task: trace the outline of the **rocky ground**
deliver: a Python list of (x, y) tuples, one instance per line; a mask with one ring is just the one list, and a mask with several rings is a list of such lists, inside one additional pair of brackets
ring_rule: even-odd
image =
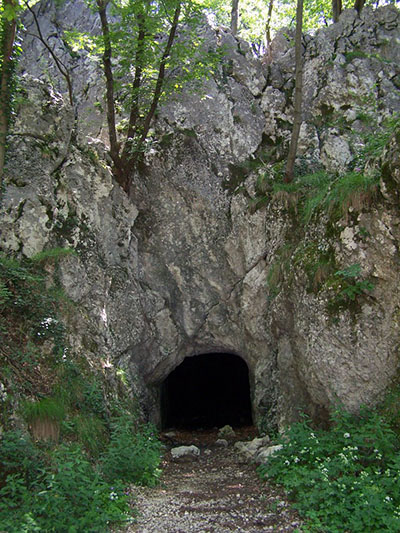
[[(195, 533), (260, 532), (300, 532), (301, 521), (296, 513), (279, 490), (260, 481), (254, 465), (249, 464), (240, 457), (233, 445), (235, 441), (251, 439), (255, 436), (252, 429), (248, 428), (228, 439), (228, 446), (217, 446), (217, 431), (197, 432), (178, 432), (171, 438), (166, 439), (167, 448), (163, 464), (163, 472), (160, 485), (155, 488), (134, 488), (132, 502), (138, 511), (137, 521), (124, 530), (124, 533)], [(201, 452), (199, 458), (193, 460), (171, 461), (170, 447), (191, 444), (198, 446)]]

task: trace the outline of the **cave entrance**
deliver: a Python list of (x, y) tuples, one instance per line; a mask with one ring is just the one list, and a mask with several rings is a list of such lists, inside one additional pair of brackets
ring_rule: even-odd
[(252, 425), (252, 417), (248, 366), (244, 360), (236, 355), (224, 353), (209, 353), (185, 358), (183, 362), (170, 373), (163, 383), (161, 389), (161, 416), (162, 428), (197, 429), (209, 429), (215, 427), (221, 427), (228, 424), (234, 427)]

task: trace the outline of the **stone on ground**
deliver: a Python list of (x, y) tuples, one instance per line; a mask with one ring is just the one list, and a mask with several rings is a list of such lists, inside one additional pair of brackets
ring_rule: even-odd
[(200, 449), (194, 445), (188, 446), (182, 446), (176, 447), (171, 449), (171, 456), (174, 461), (190, 461), (197, 460), (200, 455)]

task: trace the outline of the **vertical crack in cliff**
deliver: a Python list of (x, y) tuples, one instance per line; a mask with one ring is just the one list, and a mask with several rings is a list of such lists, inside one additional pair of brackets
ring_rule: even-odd
[(195, 332), (191, 337), (192, 339), (196, 338), (207, 322), (209, 317), (213, 310), (222, 304), (226, 304), (232, 297), (233, 294), (237, 288), (244, 280), (251, 271), (259, 265), (261, 261), (265, 260), (269, 252), (269, 248), (265, 248), (255, 259), (246, 270), (244, 274), (231, 286), (226, 297), (220, 299), (215, 303), (212, 304), (204, 314), (202, 322)]

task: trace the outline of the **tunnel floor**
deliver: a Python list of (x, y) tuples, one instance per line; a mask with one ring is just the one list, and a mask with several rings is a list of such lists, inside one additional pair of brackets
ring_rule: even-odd
[(161, 412), (163, 429), (169, 428), (186, 429), (207, 429), (215, 427), (221, 427), (227, 424), (236, 427), (252, 425), (252, 418), (248, 367), (242, 358), (233, 354), (219, 353), (211, 353), (186, 358), (176, 369), (171, 372), (162, 385), (161, 392)]

